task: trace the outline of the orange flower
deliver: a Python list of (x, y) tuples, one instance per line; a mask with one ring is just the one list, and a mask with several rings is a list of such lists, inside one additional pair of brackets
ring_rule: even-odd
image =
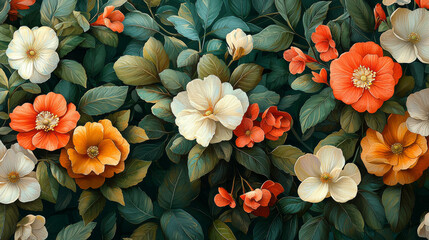
[(290, 130), (292, 121), (292, 118), (290, 114), (286, 112), (278, 111), (276, 106), (273, 106), (269, 108), (262, 114), (262, 119), (260, 125), (260, 126), (265, 133), (267, 139), (275, 141), (279, 139), (284, 133)]
[(379, 176), (383, 176), (384, 183), (388, 185), (407, 184), (414, 182), (421, 177), (423, 173), (429, 166), (429, 156), (427, 138), (409, 131), (406, 126), (406, 121), (409, 116), (407, 112), (405, 116), (391, 114), (385, 127), (382, 133), (376, 131), (368, 128), (366, 136), (361, 140), (362, 152), (361, 157), (363, 162), (369, 173)]
[(347, 104), (351, 105), (354, 109), (360, 112), (365, 112), (374, 113), (381, 107), (384, 102), (393, 96), (395, 86), (402, 75), (402, 69), (400, 65), (396, 63), (389, 57), (384, 57), (382, 48), (374, 42), (368, 42), (364, 43), (357, 43), (353, 45), (349, 52), (343, 54), (331, 63), (331, 69), (330, 82), (335, 98), (342, 101)]
[(264, 139), (264, 131), (259, 127), (254, 125), (253, 121), (249, 118), (243, 118), (243, 119), (240, 125), (233, 131), (236, 136), (237, 136), (236, 143), (237, 147), (241, 148), (245, 146), (251, 148), (253, 147), (255, 142), (258, 143), (263, 141)]
[(429, 9), (429, 0), (415, 0), (416, 4), (421, 8), (425, 8)]
[(101, 187), (104, 183), (106, 178), (110, 178), (124, 170), (125, 163), (124, 162), (128, 155), (130, 150), (130, 145), (122, 136), (118, 129), (112, 126), (111, 120), (104, 119), (98, 122), (86, 123), (85, 126), (80, 126), (75, 129), (72, 140), (65, 149), (61, 150), (60, 161), (61, 165), (66, 168), (70, 177), (74, 178), (79, 187), (83, 189), (93, 188), (94, 189)]
[(378, 29), (379, 25), (384, 21), (386, 21), (386, 15), (384, 10), (383, 9), (381, 4), (379, 3), (375, 6), (374, 10), (375, 22), (375, 30)]
[(93, 23), (90, 25), (95, 26), (105, 26), (112, 30), (112, 31), (120, 33), (123, 32), (124, 28), (123, 22), (125, 18), (124, 14), (118, 10), (114, 11), (115, 7), (113, 6), (108, 6), (104, 8), (104, 13), (98, 16), (97, 20)]
[(267, 189), (271, 194), (271, 198), (270, 202), (268, 206), (274, 206), (274, 205), (277, 201), (277, 196), (285, 191), (284, 190), (283, 186), (279, 183), (276, 183), (270, 180), (267, 180), (262, 184), (261, 189)]
[(316, 60), (308, 55), (304, 54), (300, 49), (295, 47), (291, 47), (291, 49), (285, 51), (283, 55), (284, 59), (289, 62), (290, 62), (289, 67), (290, 72), (295, 75), (295, 74), (299, 74), (303, 72), (305, 69), (307, 63), (317, 62)]
[(18, 18), (18, 10), (23, 10), (28, 9), (37, 1), (35, 0), (11, 0), (10, 3), (9, 18), (12, 21), (16, 21)]
[(325, 25), (319, 25), (316, 29), (314, 33), (313, 32), (311, 38), (315, 45), (316, 49), (320, 54), (320, 56), (321, 60), (327, 62), (338, 57), (338, 51), (336, 50), (336, 46), (335, 42), (332, 38), (331, 32), (329, 27)]
[(256, 120), (259, 114), (260, 108), (259, 110), (259, 105), (256, 103), (254, 103), (250, 105), (247, 110), (245, 114), (244, 113), (244, 118), (248, 118), (254, 121)]
[(251, 213), (256, 216), (268, 217), (270, 212), (269, 207), (273, 206), (277, 201), (277, 196), (285, 191), (281, 184), (274, 182), (270, 180), (266, 180), (262, 185), (260, 189), (256, 189), (241, 195), (240, 198), (244, 201), (243, 208), (247, 213)]
[(67, 104), (65, 98), (60, 94), (51, 92), (46, 95), (40, 95), (35, 99), (34, 104), (26, 103), (21, 106), (16, 107), (10, 115), (11, 122), (9, 127), (18, 132), (17, 139), (19, 144), (26, 149), (34, 150), (36, 148), (45, 149), (51, 151), (56, 150), (65, 146), (69, 140), (70, 137), (68, 133), (75, 128), (80, 115), (76, 110), (75, 104), (71, 103)]
[(312, 73), (313, 77), (312, 78), (313, 81), (317, 83), (323, 83), (328, 85), (329, 86), (328, 82), (327, 81), (328, 78), (327, 71), (325, 68), (322, 68), (320, 72), (321, 73), (313, 72)]
[(215, 204), (219, 207), (224, 207), (228, 205), (232, 208), (234, 208), (236, 207), (236, 203), (234, 199), (231, 194), (227, 192), (224, 188), (220, 187), (218, 189), (219, 193), (215, 195), (214, 200)]

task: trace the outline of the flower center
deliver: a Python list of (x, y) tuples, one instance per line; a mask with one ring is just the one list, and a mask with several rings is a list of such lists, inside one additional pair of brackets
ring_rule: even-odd
[(33, 58), (36, 54), (36, 52), (32, 49), (31, 49), (27, 51), (27, 55), (29, 58)]
[(16, 183), (19, 179), (20, 178), (18, 173), (16, 172), (10, 172), (8, 175), (8, 180), (12, 183)]
[(364, 66), (359, 66), (358, 68), (354, 70), (353, 74), (352, 81), (355, 87), (363, 88), (365, 89), (369, 89), (375, 79), (376, 75), (376, 73), (369, 68)]
[(328, 173), (323, 173), (320, 178), (320, 180), (324, 183), (325, 183), (329, 182), (332, 178), (330, 174)]
[(213, 113), (213, 109), (214, 108), (210, 107), (205, 111), (204, 115), (207, 116), (214, 114)]
[(248, 136), (252, 135), (251, 134), (251, 131), (249, 130), (248, 130), (244, 133)]
[(87, 150), (87, 154), (90, 158), (94, 158), (98, 156), (99, 152), (98, 147), (96, 146), (90, 146)]
[(403, 152), (403, 148), (402, 144), (398, 143), (396, 143), (391, 146), (391, 151), (395, 154), (401, 154)]
[(55, 115), (48, 111), (41, 111), (36, 117), (36, 127), (34, 127), (38, 130), (50, 131), (54, 130), (54, 126), (55, 128), (59, 123), (59, 117), (56, 115)]
[(417, 33), (412, 32), (412, 33), (409, 34), (408, 38), (409, 42), (414, 43), (414, 44), (419, 42), (420, 40), (420, 35)]

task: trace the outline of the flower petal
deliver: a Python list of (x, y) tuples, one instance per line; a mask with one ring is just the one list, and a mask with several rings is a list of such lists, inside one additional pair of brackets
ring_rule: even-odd
[(310, 177), (306, 179), (299, 185), (298, 190), (298, 194), (300, 198), (304, 201), (308, 202), (317, 203), (323, 201), (326, 197), (328, 193), (329, 189), (329, 185), (326, 183), (322, 183), (319, 178), (314, 177)]
[(10, 122), (10, 127), (16, 131), (21, 132), (28, 132), (34, 130), (36, 126), (36, 118), (38, 114), (34, 109), (33, 105), (29, 103), (26, 103), (21, 106), (17, 106), (14, 110), (10, 115), (11, 123)]
[(73, 143), (77, 152), (80, 154), (85, 154), (87, 153), (87, 149), (91, 146), (98, 146), (99, 143), (103, 140), (104, 134), (104, 129), (102, 124), (98, 123), (92, 123), (88, 122), (83, 126), (79, 126), (74, 130), (73, 137)]
[(383, 48), (384, 49), (388, 51), (395, 59), (397, 62), (402, 63), (410, 63), (415, 61), (417, 57), (415, 53), (414, 45), (410, 42), (400, 39), (394, 34), (393, 30), (389, 30), (385, 32), (380, 36), (380, 41)]
[(59, 40), (55, 32), (52, 28), (44, 26), (43, 26), (33, 30), (34, 36), (34, 47), (36, 51), (39, 50), (46, 49), (55, 50), (57, 49), (59, 44)]
[(19, 188), (16, 184), (6, 183), (1, 183), (0, 181), (0, 203), (5, 204), (10, 204), (14, 202), (19, 198), (20, 192)]
[(186, 109), (187, 109), (191, 110), (195, 108), (190, 104), (188, 97), (188, 95), (186, 91), (185, 91), (178, 93), (178, 95), (174, 97), (172, 102), (171, 105), (171, 109), (173, 114), (177, 117), (178, 114), (182, 111)]
[(320, 169), (321, 173), (329, 173), (333, 171), (335, 169), (341, 169), (343, 168), (345, 163), (345, 159), (342, 150), (336, 147), (328, 145), (321, 147), (316, 154), (316, 155), (320, 161), (321, 164)]
[(19, 201), (22, 202), (30, 202), (35, 200), (40, 197), (41, 191), (41, 187), (39, 183), (36, 178), (30, 177), (25, 177), (23, 178), (19, 178), (21, 179), (17, 182), (18, 188), (19, 186), (20, 192)]
[(207, 147), (209, 144), (212, 138), (215, 133), (216, 126), (216, 122), (211, 119), (207, 118), (206, 118), (202, 120), (201, 125), (197, 131), (196, 131), (195, 135), (197, 143), (203, 146), (203, 147)]
[(65, 99), (61, 94), (57, 94), (53, 92), (51, 92), (46, 95), (38, 95), (34, 101), (34, 107), (35, 111), (39, 113), (43, 111), (47, 111), (57, 116), (58, 117), (62, 117), (67, 111), (67, 103)]
[(340, 176), (347, 176), (351, 178), (355, 181), (357, 185), (361, 182), (361, 175), (359, 170), (357, 166), (353, 163), (347, 163), (342, 171), (341, 170)]
[(329, 191), (331, 196), (335, 201), (340, 203), (344, 203), (356, 197), (357, 193), (357, 183), (351, 177), (343, 176), (342, 176), (335, 182), (329, 183)]
[(34, 62), (34, 66), (38, 73), (42, 75), (46, 75), (50, 74), (57, 68), (59, 61), (59, 56), (56, 51), (48, 49), (44, 49), (46, 50), (39, 50), (37, 53), (37, 58)]
[(97, 158), (102, 164), (107, 165), (111, 165), (116, 166), (119, 162), (121, 157), (121, 153), (117, 148), (112, 140), (108, 139), (104, 139), (98, 146), (99, 154)]
[(214, 112), (213, 113), (218, 120), (226, 127), (232, 130), (234, 130), (241, 122), (245, 111), (244, 111), (242, 106), (241, 103), (236, 96), (232, 95), (227, 95), (218, 101), (214, 108)]
[(67, 133), (74, 129), (75, 128), (77, 123), (80, 118), (80, 114), (76, 111), (76, 107), (73, 103), (69, 103), (67, 107), (67, 111), (65, 115), (64, 116), (60, 118), (58, 125), (54, 128), (55, 131), (61, 133)]
[(221, 82), (219, 78), (213, 75), (210, 75), (203, 80), (199, 79), (196, 79), (188, 83), (186, 89), (187, 89), (188, 97), (190, 104), (195, 108), (202, 111), (205, 111), (210, 108), (214, 108), (215, 105), (218, 101), (221, 96)]
[(321, 164), (319, 160), (315, 155), (311, 154), (306, 154), (303, 156), (299, 157), (294, 166), (294, 171), (297, 177), (300, 181), (304, 181), (306, 179), (310, 177), (319, 177), (321, 176), (320, 165)]

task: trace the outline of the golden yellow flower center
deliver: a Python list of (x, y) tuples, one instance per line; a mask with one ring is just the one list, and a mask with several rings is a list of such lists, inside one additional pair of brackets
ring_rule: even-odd
[(90, 158), (94, 158), (98, 156), (99, 155), (99, 151), (97, 146), (90, 146), (87, 150), (87, 154)]
[(376, 72), (372, 71), (370, 68), (363, 66), (359, 66), (358, 68), (354, 70), (352, 78), (352, 81), (355, 87), (363, 88), (365, 89), (369, 89), (375, 79), (376, 75)]
[(206, 116), (212, 115), (213, 113), (213, 109), (214, 108), (210, 107), (207, 109), (206, 110), (204, 114)]
[(20, 178), (19, 174), (16, 172), (10, 172), (8, 175), (8, 180), (12, 183), (16, 183)]
[(56, 115), (55, 115), (48, 111), (41, 111), (36, 117), (36, 125), (35, 129), (40, 130), (49, 131), (53, 131), (55, 127), (59, 124), (59, 117)]
[(320, 178), (320, 179), (323, 183), (327, 183), (327, 182), (331, 181), (332, 177), (329, 173), (323, 173)]
[(31, 49), (27, 51), (27, 56), (30, 58), (32, 58), (36, 56), (36, 51), (35, 51), (32, 49)]
[(244, 133), (248, 136), (252, 135), (251, 134), (251, 131), (249, 130), (248, 130)]
[(420, 35), (417, 33), (412, 32), (412, 33), (409, 34), (408, 38), (409, 42), (414, 43), (414, 44), (419, 42), (420, 40)]
[(395, 154), (401, 154), (403, 151), (403, 147), (401, 143), (396, 143), (391, 146), (391, 151)]

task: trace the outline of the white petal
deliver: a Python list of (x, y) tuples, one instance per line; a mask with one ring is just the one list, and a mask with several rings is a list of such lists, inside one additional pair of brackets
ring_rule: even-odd
[(199, 128), (196, 133), (196, 139), (197, 143), (203, 146), (203, 147), (207, 147), (209, 144), (212, 138), (215, 133), (216, 126), (216, 122), (214, 120), (207, 118), (205, 118), (202, 122), (201, 126)]
[(11, 146), (11, 149), (15, 151), (16, 153), (21, 152), (36, 164), (38, 161), (34, 154), (31, 150), (25, 149), (22, 147), (17, 143), (16, 143)]
[(222, 97), (226, 96), (227, 95), (233, 95), (237, 97), (240, 101), (242, 105), (244, 114), (246, 112), (249, 106), (249, 102), (248, 97), (246, 93), (240, 89), (236, 89), (234, 90), (231, 84), (227, 82), (223, 83), (222, 84)]
[(216, 130), (214, 135), (210, 142), (211, 144), (218, 143), (223, 141), (227, 141), (232, 139), (233, 134), (233, 130), (231, 130), (223, 126), (220, 122), (216, 122)]
[(1, 162), (7, 150), (5, 146), (2, 142), (1, 140), (0, 143), (0, 162)]
[(187, 89), (188, 97), (191, 105), (196, 109), (204, 111), (210, 108), (213, 108), (219, 99), (221, 95), (221, 82), (219, 78), (213, 75), (210, 75), (202, 80), (196, 79), (188, 83), (186, 89)]
[(18, 199), (20, 192), (20, 191), (17, 185), (16, 184), (8, 183), (0, 183), (0, 203), (5, 204), (10, 204), (14, 202)]
[(30, 202), (35, 200), (40, 197), (41, 189), (39, 182), (35, 178), (27, 177), (22, 177), (24, 178), (20, 178), (20, 179), (17, 183), (20, 189), (20, 192), (19, 201), (24, 202)]
[(59, 44), (59, 40), (54, 30), (48, 27), (44, 26), (33, 30), (35, 39), (35, 46), (34, 46), (36, 50), (43, 49), (47, 49), (56, 50)]
[(304, 201), (315, 203), (317, 203), (323, 201), (326, 197), (328, 193), (329, 187), (327, 183), (322, 183), (319, 178), (311, 177), (306, 179), (299, 185), (298, 190), (298, 194), (300, 198)]
[(28, 226), (22, 226), (22, 239), (32, 239), (30, 238), (32, 235), (32, 229), (30, 225), (26, 225)]
[(197, 131), (200, 127), (202, 123), (202, 120), (204, 120), (204, 116), (197, 110), (184, 110), (180, 112), (176, 118), (175, 122), (178, 127), (179, 127), (179, 131), (182, 136), (189, 140), (194, 140), (196, 137), (196, 133)]
[(35, 221), (31, 224), (31, 226), (33, 230), (35, 229), (39, 229), (43, 228), (46, 222), (46, 219), (42, 216), (39, 215), (35, 217)]
[(39, 72), (35, 70), (29, 80), (33, 83), (40, 84), (38, 83), (43, 83), (50, 79), (51, 75), (52, 74), (44, 75), (40, 74)]
[(389, 6), (395, 3), (397, 1), (395, 0), (383, 0), (383, 4), (386, 6)]
[[(428, 64), (429, 62), (429, 37), (425, 37), (427, 38), (422, 38), (422, 40), (415, 44), (415, 48), (417, 57), (421, 62)], [(429, 25), (428, 23), (428, 27), (429, 29)], [(429, 18), (428, 21), (429, 23)], [(428, 32), (429, 32), (429, 31), (425, 31)]]
[(7, 51), (6, 49), (6, 54), (9, 59), (23, 59), (27, 57), (27, 53), (28, 49), (20, 43), (16, 43), (18, 42), (12, 40), (8, 46)]
[(24, 79), (28, 79), (33, 75), (34, 69), (34, 65), (32, 60), (30, 59), (24, 59), (24, 60), (20, 66), (18, 70), (19, 75)]
[(414, 45), (410, 42), (399, 39), (393, 32), (393, 30), (389, 30), (385, 32), (380, 36), (380, 38), (381, 46), (386, 50), (394, 57), (397, 62), (402, 63), (410, 63), (415, 61), (417, 57), (415, 53)]
[(233, 95), (227, 95), (223, 97), (223, 98), (219, 100), (215, 106), (213, 115), (214, 114), (217, 119), (226, 127), (232, 130), (234, 130), (241, 123), (244, 113), (241, 103), (237, 97)]
[(420, 120), (409, 117), (406, 122), (407, 127), (410, 132), (416, 133), (426, 137), (429, 136), (429, 120)]
[(306, 154), (303, 156), (299, 157), (294, 166), (294, 171), (297, 177), (300, 181), (304, 181), (306, 179), (310, 177), (320, 177), (322, 173), (320, 171), (320, 162), (318, 158), (315, 155), (311, 154)]
[(22, 238), (21, 238), (23, 234), (23, 227), (18, 227), (15, 232), (14, 237), (15, 240), (24, 239)]
[(347, 176), (351, 178), (355, 181), (358, 186), (361, 181), (361, 176), (360, 172), (358, 168), (355, 164), (351, 163), (347, 163), (344, 168), (344, 170), (342, 170), (340, 176)]
[(34, 230), (33, 228), (33, 232), (34, 236), (36, 236), (38, 240), (43, 240), (47, 238), (48, 236), (48, 232), (46, 228), (47, 227), (44, 227), (40, 229), (36, 229)]
[[(413, 32), (418, 33), (417, 30), (418, 30), (419, 22), (423, 17), (424, 19), (424, 12), (420, 10), (418, 10), (412, 11), (406, 8), (397, 8), (397, 10), (393, 13), (391, 17), (392, 29), (396, 35), (397, 35), (403, 40), (407, 40), (409, 36), (409, 34)], [(427, 10), (423, 9), (421, 9), (425, 11)]]
[(351, 178), (346, 176), (342, 176), (335, 182), (333, 182), (329, 183), (329, 191), (331, 196), (336, 202), (343, 203), (348, 201), (356, 197), (357, 191), (357, 185), (355, 181)]
[(25, 51), (29, 50), (29, 48), (33, 46), (34, 40), (34, 35), (30, 28), (26, 27), (27, 26), (23, 26), (18, 29), (18, 30), (14, 32), (13, 38), (14, 44), (18, 44), (22, 46), (25, 50)]
[(57, 67), (59, 60), (60, 60), (58, 54), (53, 50), (45, 49), (47, 50), (39, 50), (37, 53), (37, 58), (34, 62), (34, 66), (37, 71), (41, 74), (43, 75), (47, 75), (53, 72)]
[(174, 115), (177, 117), (177, 116), (182, 110), (189, 109), (193, 109), (193, 108), (189, 101), (187, 92), (185, 91), (178, 93), (178, 95), (174, 97), (172, 102), (171, 105), (171, 109)]
[(22, 58), (24, 59), (8, 59), (9, 65), (12, 67), (10, 68), (17, 69), (18, 69), (23, 65), (26, 60), (26, 58)]
[(344, 167), (345, 161), (344, 156), (341, 149), (337, 148), (333, 146), (328, 145), (320, 148), (316, 154), (321, 163), (321, 167), (320, 168), (322, 173), (331, 173), (335, 168), (341, 169)]
[(418, 92), (412, 94), (408, 96), (406, 104), (408, 112), (412, 118), (422, 120), (429, 120), (429, 89), (425, 89)]
[(396, 0), (396, 3), (399, 5), (403, 5), (408, 4), (412, 1), (410, 0)]

